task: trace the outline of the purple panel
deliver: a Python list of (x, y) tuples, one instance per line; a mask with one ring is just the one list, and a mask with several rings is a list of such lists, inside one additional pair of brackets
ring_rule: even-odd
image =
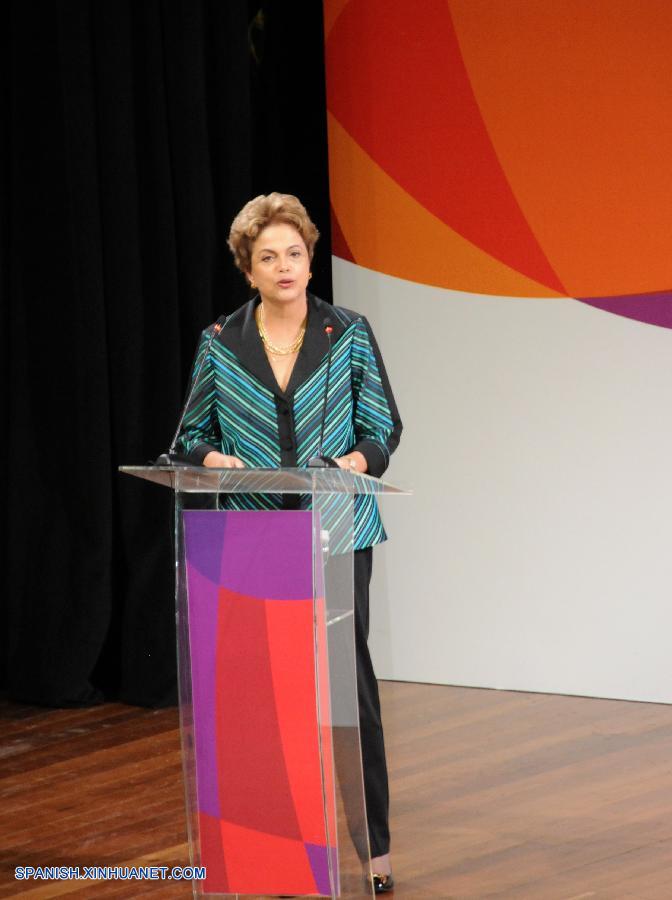
[(219, 585), (221, 566), (222, 552), (227, 526), (227, 513), (220, 511), (185, 510), (183, 514), (185, 525), (185, 545), (186, 555), (190, 566), (197, 568), (206, 578)]
[[(220, 818), (219, 792), (217, 785), (217, 770), (215, 716), (215, 690), (217, 623), (219, 606), (218, 587), (191, 565), (187, 549), (186, 555), (189, 616), (189, 631), (192, 685), (195, 754), (196, 760), (198, 808), (214, 818)], [(185, 512), (185, 539), (189, 547), (191, 512)]]
[(323, 846), (306, 843), (305, 846), (311, 867), (319, 893), (329, 896), (332, 894), (331, 889), (329, 875), (328, 855), (327, 848)]
[(577, 298), (582, 302), (612, 313), (661, 327), (672, 328), (672, 290), (646, 294), (596, 298)]
[[(235, 592), (266, 599), (290, 600), (312, 598), (312, 573), (301, 552), (311, 538), (311, 511), (287, 511), (187, 511), (190, 524), (187, 547), (190, 562), (208, 577)], [(226, 540), (226, 558), (221, 552)]]

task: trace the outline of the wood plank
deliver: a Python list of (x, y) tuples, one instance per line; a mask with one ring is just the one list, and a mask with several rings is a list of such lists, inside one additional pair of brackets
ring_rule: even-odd
[[(530, 900), (672, 900), (672, 708), (665, 705), (427, 685), (382, 682), (381, 688), (392, 788), (393, 857), (398, 898)], [(0, 897), (190, 897), (191, 885), (177, 882), (19, 883), (14, 880), (15, 865), (188, 865), (177, 710), (145, 710), (111, 703), (83, 710), (46, 710), (0, 702)]]

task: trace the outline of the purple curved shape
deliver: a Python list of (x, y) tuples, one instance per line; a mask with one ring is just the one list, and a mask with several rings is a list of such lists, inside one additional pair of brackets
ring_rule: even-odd
[(192, 565), (188, 556), (186, 561), (188, 585), (190, 659), (192, 684), (195, 751), (196, 756), (198, 808), (214, 818), (220, 818), (220, 808), (217, 775), (215, 703), (216, 644), (218, 631), (219, 599), (219, 587)]
[(331, 893), (331, 886), (329, 874), (329, 865), (328, 861), (329, 847), (306, 843), (304, 844), (316, 884), (317, 890), (322, 894), (329, 896)]
[[(311, 546), (312, 518), (311, 511), (291, 510), (268, 511), (264, 510), (242, 511), (188, 510), (184, 513), (186, 552), (190, 562), (205, 578), (234, 592), (265, 599), (300, 600), (313, 597), (312, 569), (305, 566), (304, 546)], [(256, 541), (249, 540), (251, 527), (257, 537)], [(227, 553), (222, 552), (226, 543)]]
[(579, 301), (611, 313), (637, 320), (645, 323), (667, 328), (672, 328), (672, 290), (658, 292), (610, 297), (586, 298), (575, 298)]

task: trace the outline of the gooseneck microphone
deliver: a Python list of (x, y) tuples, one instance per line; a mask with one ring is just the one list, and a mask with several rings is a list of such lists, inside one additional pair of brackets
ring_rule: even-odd
[(332, 359), (332, 347), (331, 336), (333, 332), (333, 328), (330, 316), (324, 317), (324, 331), (327, 337), (328, 343), (328, 356), (325, 388), (324, 395), (320, 427), (320, 431), (317, 455), (309, 459), (307, 466), (310, 468), (338, 468), (338, 464), (330, 457), (324, 455), (323, 451), (324, 431), (326, 418), (331, 365)]
[(221, 332), (226, 320), (226, 316), (222, 315), (216, 321), (202, 357), (193, 379), (191, 386), (181, 412), (176, 430), (168, 450), (157, 458), (154, 465), (161, 466), (186, 466), (191, 464), (183, 454), (176, 453), (175, 450), (185, 416), (197, 385), (198, 385), (202, 369), (207, 358), (214, 338)]

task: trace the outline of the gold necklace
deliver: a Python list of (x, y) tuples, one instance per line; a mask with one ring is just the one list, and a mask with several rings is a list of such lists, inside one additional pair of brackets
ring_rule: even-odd
[(275, 356), (281, 356), (290, 355), (299, 351), (304, 341), (307, 322), (307, 315), (302, 323), (297, 336), (291, 344), (283, 346), (277, 345), (272, 342), (265, 331), (264, 322), (263, 304), (259, 304), (255, 316), (260, 337), (267, 352)]

